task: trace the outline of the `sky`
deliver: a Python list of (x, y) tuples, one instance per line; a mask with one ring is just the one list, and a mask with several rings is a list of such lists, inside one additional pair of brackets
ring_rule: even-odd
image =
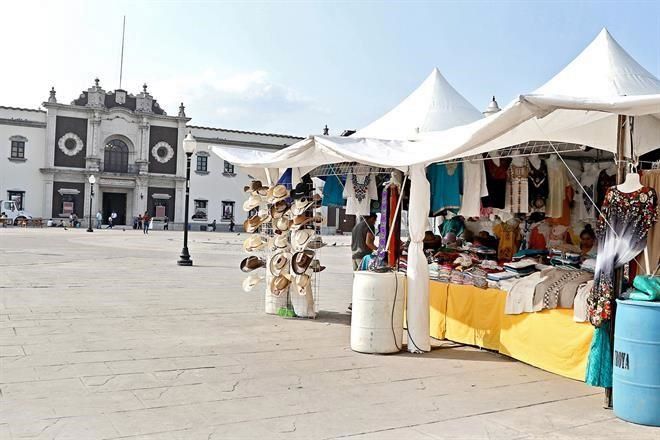
[(436, 67), (459, 92), (481, 111), (495, 94), (501, 107), (522, 93), (532, 92), (556, 74), (589, 44), (603, 27), (645, 68), (660, 78), (660, 1), (550, 1), (388, 1), (316, 2), (306, 1), (270, 2), (170, 1), (4, 1), (0, 7), (0, 105), (36, 108), (47, 99), (51, 85), (56, 88), (58, 101), (70, 103), (98, 77), (106, 91), (119, 88), (122, 17), (127, 16), (122, 88), (137, 95), (145, 82), (150, 92), (170, 115), (176, 115), (179, 103), (183, 102), (193, 125), (297, 135), (319, 134), (327, 123), (331, 134), (367, 126), (408, 96)]

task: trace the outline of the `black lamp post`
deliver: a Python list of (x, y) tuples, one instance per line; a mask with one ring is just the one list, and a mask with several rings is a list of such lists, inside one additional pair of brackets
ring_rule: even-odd
[(90, 175), (88, 179), (88, 181), (90, 184), (90, 190), (89, 211), (89, 220), (88, 227), (86, 231), (89, 232), (93, 232), (92, 221), (92, 199), (94, 195), (94, 185), (96, 180), (94, 175)]
[(193, 263), (188, 250), (188, 227), (189, 205), (190, 172), (191, 162), (191, 158), (196, 148), (196, 140), (189, 131), (183, 141), (183, 149), (186, 155), (187, 164), (186, 167), (186, 181), (185, 204), (184, 231), (184, 242), (181, 254), (177, 264), (181, 266), (192, 266)]

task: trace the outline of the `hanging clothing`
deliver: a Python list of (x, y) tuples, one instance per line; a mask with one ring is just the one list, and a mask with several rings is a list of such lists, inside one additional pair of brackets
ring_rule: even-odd
[(558, 225), (562, 225), (566, 226), (570, 225), (571, 217), (571, 206), (573, 202), (575, 193), (573, 188), (571, 185), (567, 185), (564, 189), (564, 198), (562, 204), (561, 216), (548, 219), (553, 224)]
[(550, 160), (546, 162), (548, 172), (549, 188), (549, 194), (546, 207), (546, 216), (552, 218), (562, 218), (564, 211), (564, 203), (566, 192), (566, 188), (569, 184), (566, 174), (564, 165), (560, 162), (556, 160), (550, 161)]
[(387, 251), (386, 244), (390, 226), (390, 219), (389, 212), (390, 208), (389, 201), (389, 196), (390, 190), (389, 185), (384, 185), (380, 196), (382, 201), (380, 208), (380, 216), (378, 232), (378, 241), (377, 260), (379, 266), (383, 265), (387, 259)]
[(352, 173), (347, 175), (347, 178), (343, 193), (343, 198), (347, 200), (346, 207), (346, 215), (360, 215), (365, 216), (371, 214), (371, 201), (379, 199), (377, 191), (376, 182), (373, 174), (369, 173), (360, 173), (356, 174)]
[(539, 169), (535, 168), (533, 162), (529, 161), (529, 171), (528, 175), (529, 187), (529, 206), (530, 212), (545, 212), (546, 203), (549, 193), (548, 169), (544, 160), (540, 160)]
[(433, 216), (439, 215), (441, 211), (448, 209), (456, 212), (460, 209), (461, 203), (461, 196), (463, 188), (463, 167), (461, 163), (455, 164), (432, 164), (427, 169), (427, 177), (430, 183), (431, 201), (431, 212)]
[[(653, 272), (660, 262), (660, 222), (656, 222), (654, 226), (648, 232), (647, 244), (650, 270)], [(655, 189), (656, 194), (660, 194), (660, 170), (644, 170), (641, 179), (642, 185)], [(642, 253), (641, 267), (645, 269), (645, 255)]]
[(346, 203), (343, 196), (343, 190), (344, 186), (338, 175), (332, 175), (328, 176), (323, 187), (322, 206), (333, 207), (344, 207)]
[(511, 158), (499, 158), (499, 164), (497, 164), (491, 159), (484, 160), (484, 164), (486, 171), (486, 182), (487, 184), (488, 196), (482, 198), (483, 207), (492, 208), (504, 209), (505, 205), (507, 181), (508, 175), (508, 169), (511, 162)]
[(658, 198), (654, 189), (645, 187), (630, 193), (623, 193), (614, 185), (606, 194), (597, 225), (598, 250), (594, 282), (594, 286), (587, 300), (589, 321), (596, 327), (590, 350), (586, 379), (587, 384), (598, 386), (611, 386), (611, 347), (609, 343), (609, 326), (614, 295), (614, 270), (630, 261), (643, 250), (646, 245), (648, 231), (655, 224), (658, 215), (657, 210)]
[(461, 208), (458, 214), (467, 217), (479, 217), (481, 213), (481, 198), (489, 195), (486, 180), (486, 174), (483, 161), (468, 161), (463, 164), (463, 195), (461, 203)]
[(508, 172), (506, 194), (505, 211), (508, 211), (514, 214), (517, 213), (529, 213), (528, 180), (529, 168), (526, 163), (524, 165), (516, 166), (514, 161), (509, 168)]
[(454, 234), (457, 238), (463, 235), (465, 230), (465, 226), (463, 220), (459, 217), (454, 217), (450, 219), (446, 219), (440, 226), (441, 236), (444, 237), (450, 233)]
[(532, 226), (528, 245), (529, 249), (540, 250), (546, 250), (548, 247), (547, 243), (551, 231), (551, 227), (545, 222), (540, 223)]
[(599, 174), (596, 188), (597, 196), (596, 201), (599, 208), (601, 207), (605, 199), (606, 194), (609, 188), (616, 185), (616, 174), (615, 170), (612, 175), (607, 172), (612, 169), (603, 169)]
[[(598, 168), (590, 167), (584, 171), (580, 177), (580, 183), (583, 189), (578, 189), (576, 196), (577, 210), (577, 219), (587, 223), (593, 222), (597, 217), (597, 211), (593, 205), (593, 203), (597, 203), (597, 192), (596, 190), (599, 174)], [(598, 205), (599, 209), (602, 205)]]
[(397, 260), (400, 254), (401, 240), (400, 241), (401, 229), (401, 207), (397, 210), (397, 205), (399, 204), (400, 190), (400, 186), (392, 184), (389, 188), (389, 203), (390, 207), (389, 212), (390, 219), (389, 220), (391, 239), (387, 250), (388, 258), (388, 266), (395, 268)]
[(494, 235), (499, 239), (498, 248), (498, 259), (508, 261), (512, 259), (514, 254), (518, 251), (521, 239), (520, 232), (518, 225), (513, 226), (508, 223), (498, 223), (493, 228)]

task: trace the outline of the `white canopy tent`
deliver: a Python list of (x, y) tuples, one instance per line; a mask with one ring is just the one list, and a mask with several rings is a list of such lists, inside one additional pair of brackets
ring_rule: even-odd
[(522, 95), (497, 114), (465, 125), (434, 132), (421, 132), (415, 136), (386, 140), (376, 138), (313, 136), (276, 153), (238, 152), (222, 147), (211, 147), (214, 152), (237, 166), (251, 170), (268, 169), (272, 177), (287, 168), (294, 168), (294, 180), (319, 165), (344, 162), (357, 162), (375, 166), (408, 170), (411, 182), (409, 229), (411, 237), (408, 266), (408, 303), (407, 314), (410, 335), (414, 341), (410, 351), (428, 351), (430, 347), (428, 331), (428, 270), (422, 248), (423, 236), (427, 226), (430, 192), (424, 169), (429, 164), (495, 150), (530, 141), (541, 140), (582, 144), (616, 153), (617, 114), (636, 116), (634, 142), (636, 153), (640, 155), (660, 147), (660, 81), (642, 67), (603, 29), (593, 42), (571, 63), (551, 80), (531, 94)]

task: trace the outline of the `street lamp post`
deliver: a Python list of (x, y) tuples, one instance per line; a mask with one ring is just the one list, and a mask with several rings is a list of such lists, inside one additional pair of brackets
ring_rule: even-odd
[(88, 225), (87, 232), (93, 232), (92, 221), (92, 199), (94, 195), (94, 186), (96, 179), (94, 175), (90, 175), (88, 179), (88, 181), (90, 184), (90, 190), (89, 211), (89, 221)]
[(186, 163), (186, 181), (185, 204), (184, 231), (184, 242), (181, 254), (177, 264), (181, 266), (192, 266), (193, 263), (188, 250), (188, 227), (189, 205), (190, 174), (191, 158), (196, 148), (196, 140), (189, 131), (183, 141), (183, 149), (186, 155), (187, 162)]

